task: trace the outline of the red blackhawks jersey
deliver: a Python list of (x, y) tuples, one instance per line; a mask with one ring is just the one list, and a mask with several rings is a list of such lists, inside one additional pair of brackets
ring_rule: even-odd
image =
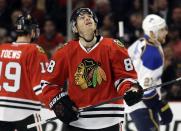
[(11, 44), (4, 44), (0, 45), (0, 121), (16, 121), (21, 120), (27, 117), (35, 112), (40, 110), (41, 106), (40, 99), (39, 101), (38, 97), (41, 98), (40, 82), (42, 73), (44, 73), (45, 69), (44, 65), (48, 60), (42, 49), (38, 46), (34, 44), (22, 43), (15, 43)]
[[(80, 109), (91, 105), (95, 105), (115, 97), (121, 96), (124, 94), (125, 90), (129, 89), (131, 84), (138, 77), (133, 67), (130, 59), (127, 52), (122, 43), (117, 40), (109, 38), (103, 38), (102, 36), (95, 46), (88, 51), (83, 47), (80, 41), (71, 41), (67, 43), (64, 47), (57, 50), (52, 59), (47, 70), (47, 74), (43, 78), (43, 82), (48, 83), (43, 88), (43, 94), (46, 101), (46, 105), (51, 107), (51, 102), (54, 97), (62, 91), (62, 87), (65, 81), (68, 80), (68, 94), (70, 98), (76, 105)], [(81, 112), (78, 120), (70, 123), (70, 125), (86, 129), (98, 129), (108, 127), (116, 124), (123, 121), (124, 115), (123, 99), (115, 102), (103, 105), (95, 108), (88, 111)], [(121, 83), (116, 89), (115, 82), (119, 80)]]

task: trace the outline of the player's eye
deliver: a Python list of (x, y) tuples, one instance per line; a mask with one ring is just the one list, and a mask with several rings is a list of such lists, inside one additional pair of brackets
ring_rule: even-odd
[(88, 15), (89, 18), (93, 18), (93, 16), (92, 15)]
[(84, 19), (86, 17), (83, 15), (79, 15), (78, 19)]

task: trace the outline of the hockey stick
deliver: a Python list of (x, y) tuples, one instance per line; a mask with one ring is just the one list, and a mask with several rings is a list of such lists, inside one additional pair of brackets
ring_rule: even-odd
[[(79, 113), (85, 111), (87, 111), (99, 106), (113, 102), (118, 100), (123, 99), (123, 96), (118, 96), (120, 97), (116, 97), (106, 101), (100, 103), (95, 105), (92, 105), (88, 107), (83, 108), (79, 110)], [(174, 80), (169, 81), (164, 83), (149, 87), (150, 88), (143, 89), (143, 92), (158, 88), (159, 87), (161, 87), (169, 85), (175, 83), (179, 81), (181, 81), (181, 77), (178, 78)], [(28, 125), (27, 126), (28, 130), (29, 129), (38, 125), (48, 123), (46, 122), (52, 121), (58, 119), (57, 117), (53, 117), (53, 118), (48, 119), (40, 121), (40, 122), (35, 123)]]
[(168, 85), (181, 81), (181, 77), (178, 78), (173, 80), (160, 84), (153, 86), (150, 87), (143, 90), (143, 92), (147, 91), (158, 88), (159, 87), (167, 86)]
[[(120, 99), (123, 99), (123, 96), (118, 96), (120, 97), (116, 97), (106, 101), (100, 103), (96, 105), (94, 105), (80, 109), (79, 112), (87, 111), (96, 107), (106, 104), (116, 101)], [(161, 87), (175, 83), (181, 80), (181, 77), (178, 78), (174, 80), (169, 81), (164, 83), (149, 87), (150, 88), (143, 89), (143, 92), (158, 88), (159, 87)]]

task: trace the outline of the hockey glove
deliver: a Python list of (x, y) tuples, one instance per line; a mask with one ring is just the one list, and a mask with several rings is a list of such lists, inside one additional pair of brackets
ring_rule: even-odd
[(172, 120), (173, 118), (173, 114), (168, 103), (169, 102), (166, 102), (162, 100), (161, 102), (160, 100), (160, 103), (161, 107), (159, 112), (161, 119), (160, 123), (161, 125), (165, 125), (169, 124)]
[(143, 101), (147, 107), (151, 109), (155, 112), (159, 113), (159, 114), (161, 118), (160, 124), (162, 125), (166, 125), (170, 123), (171, 122), (173, 118), (173, 114), (167, 102), (162, 100), (159, 100), (159, 97), (157, 93), (156, 96), (152, 97), (154, 98), (148, 99), (144, 99)]
[(53, 99), (49, 106), (50, 106), (50, 107), (54, 112), (58, 119), (59, 119), (65, 124), (69, 124), (69, 123), (78, 119), (78, 110), (76, 106), (73, 102), (74, 101), (71, 101), (68, 95), (66, 94), (68, 93), (64, 93), (64, 92), (60, 94)]
[(124, 95), (124, 99), (127, 105), (130, 106), (131, 106), (139, 102), (139, 100), (140, 102), (143, 96), (143, 90), (141, 86), (140, 87), (139, 83), (135, 83), (133, 84), (132, 84), (131, 88), (127, 91), (126, 91)]
[(158, 112), (160, 109), (160, 102), (158, 94), (156, 93), (157, 94), (149, 98), (145, 98), (144, 96), (143, 101), (144, 102), (146, 106), (154, 111)]

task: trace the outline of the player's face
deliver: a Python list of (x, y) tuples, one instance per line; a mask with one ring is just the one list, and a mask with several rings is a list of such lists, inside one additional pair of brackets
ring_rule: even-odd
[(158, 31), (158, 41), (163, 44), (165, 43), (166, 37), (168, 33), (168, 31), (167, 27), (163, 28)]
[(96, 23), (95, 23), (92, 15), (87, 13), (82, 13), (84, 14), (80, 14), (77, 18), (77, 26), (76, 26), (79, 33), (81, 33), (85, 34), (87, 32), (89, 34), (88, 32), (90, 32), (90, 33), (95, 31), (96, 29)]

